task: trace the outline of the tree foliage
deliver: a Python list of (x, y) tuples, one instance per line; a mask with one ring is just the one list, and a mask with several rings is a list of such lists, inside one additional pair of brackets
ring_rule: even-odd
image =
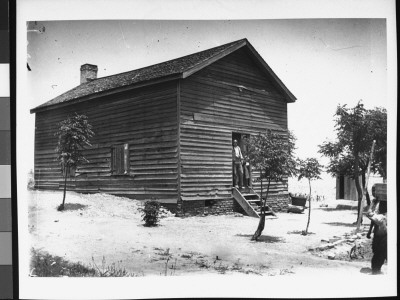
[(309, 201), (309, 210), (308, 217), (307, 226), (305, 231), (303, 231), (303, 235), (307, 235), (310, 222), (311, 212), (311, 181), (314, 180), (321, 179), (320, 174), (321, 176), (322, 167), (323, 167), (318, 161), (316, 158), (306, 158), (305, 160), (299, 159), (297, 160), (298, 168), (298, 180), (300, 180), (304, 178), (308, 180), (309, 186), (309, 197), (308, 195)]
[[(261, 201), (263, 201), (260, 221), (257, 229), (251, 240), (257, 240), (264, 228), (265, 222), (266, 200), (267, 200), (271, 181), (282, 181), (286, 177), (294, 175), (296, 171), (296, 161), (294, 157), (295, 141), (295, 137), (290, 131), (279, 133), (272, 132), (271, 130), (266, 130), (266, 131), (255, 136), (250, 136), (250, 138), (245, 141), (247, 148), (247, 157), (254, 168), (260, 172), (260, 175), (258, 179), (261, 183)], [(267, 180), (267, 189), (265, 198), (263, 198), (263, 180)]]
[(294, 157), (295, 143), (296, 139), (290, 130), (286, 133), (275, 133), (270, 130), (267, 130), (263, 133), (259, 133), (258, 135), (252, 136), (247, 140), (248, 157), (255, 169), (260, 170), (260, 176), (258, 180), (268, 179), (266, 181), (280, 181), (284, 179), (284, 177), (294, 175), (296, 171), (296, 162)]
[(57, 154), (57, 159), (60, 165), (64, 180), (64, 188), (63, 201), (58, 210), (63, 210), (65, 201), (66, 191), (66, 182), (72, 168), (74, 168), (89, 161), (84, 156), (82, 151), (85, 147), (90, 146), (90, 138), (94, 136), (94, 132), (92, 130), (92, 126), (89, 124), (87, 116), (74, 113), (75, 115), (64, 120), (57, 124), (59, 128), (55, 134), (58, 138), (57, 146), (55, 150)]
[(359, 172), (364, 174), (368, 166), (369, 156), (369, 152), (373, 140), (376, 140), (373, 163), (371, 161), (371, 172), (377, 173), (386, 178), (387, 129), (387, 114), (386, 109), (378, 107), (372, 110), (366, 110), (360, 101), (354, 108), (349, 108), (345, 105), (341, 106), (339, 105), (335, 114), (335, 128), (337, 135), (337, 139), (333, 142), (327, 141), (320, 145), (319, 152), (331, 159), (327, 167), (327, 172), (333, 175), (342, 174), (350, 177), (354, 179), (355, 169), (355, 153), (358, 153), (359, 165)]
[[(371, 164), (371, 172), (378, 173), (386, 179), (387, 128), (387, 113), (385, 108), (376, 108), (372, 110), (366, 109), (360, 100), (355, 107), (350, 108), (345, 105), (338, 105), (335, 114), (335, 121), (336, 141), (332, 142), (327, 141), (320, 145), (319, 152), (330, 159), (327, 168), (327, 172), (334, 176), (339, 174), (349, 176), (355, 180), (359, 204), (360, 206), (362, 199), (362, 190), (359, 178), (361, 174), (362, 180), (362, 184), (365, 185), (365, 177), (368, 166), (372, 142), (376, 139), (376, 147)], [(369, 199), (369, 195), (367, 195), (367, 202)]]

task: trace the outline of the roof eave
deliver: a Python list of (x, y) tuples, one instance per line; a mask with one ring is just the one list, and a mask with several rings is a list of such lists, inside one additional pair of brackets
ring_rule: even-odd
[(219, 60), (244, 46), (248, 43), (247, 39), (243, 39), (242, 41), (238, 43), (233, 45), (227, 49), (207, 60), (183, 72), (182, 77), (184, 79), (208, 66), (213, 63)]
[(70, 100), (59, 103), (49, 105), (45, 106), (39, 106), (32, 109), (30, 111), (31, 114), (39, 112), (46, 111), (79, 103), (105, 96), (130, 90), (165, 82), (175, 80), (182, 78), (182, 73), (178, 73), (172, 75), (166, 76), (152, 80), (150, 80), (129, 85), (115, 88), (92, 94), (83, 96)]
[(296, 101), (297, 99), (284, 84), (274, 72), (260, 55), (250, 43), (248, 41), (247, 46), (248, 48), (257, 60), (272, 77), (273, 78), (275, 82), (285, 95), (288, 102), (292, 103)]

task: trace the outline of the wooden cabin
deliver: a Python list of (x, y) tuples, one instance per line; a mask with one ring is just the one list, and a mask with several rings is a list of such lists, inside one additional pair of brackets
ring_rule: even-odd
[[(244, 137), (254, 135), (267, 129), (287, 131), (287, 105), (296, 99), (252, 46), (246, 38), (234, 42), (179, 58), (136, 70), (97, 79), (97, 66), (86, 64), (81, 67), (81, 84), (30, 111), (36, 114), (35, 127), (35, 188), (40, 189), (60, 190), (63, 185), (61, 170), (56, 160), (55, 150), (58, 140), (54, 135), (58, 123), (75, 113), (87, 115), (95, 135), (92, 139), (92, 148), (84, 150), (89, 162), (76, 169), (68, 184), (68, 190), (84, 193), (108, 193), (138, 199), (156, 199), (171, 208), (177, 208), (181, 214), (234, 211), (237, 205), (233, 195), (232, 152), (232, 140), (237, 139), (240, 143)], [(269, 204), (277, 210), (286, 208), (288, 202), (287, 181), (272, 185)], [(253, 192), (259, 192), (259, 184), (252, 183)]]

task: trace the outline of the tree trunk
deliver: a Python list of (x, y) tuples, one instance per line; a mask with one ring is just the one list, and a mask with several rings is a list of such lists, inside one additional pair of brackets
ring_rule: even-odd
[(307, 226), (305, 232), (304, 236), (308, 234), (308, 230), (310, 221), (311, 211), (311, 182), (309, 178), (308, 182), (309, 180), (309, 206), (308, 219)]
[(360, 230), (360, 226), (362, 223), (363, 205), (364, 196), (366, 193), (369, 180), (371, 163), (373, 159), (373, 154), (376, 140), (373, 140), (372, 146), (371, 148), (370, 157), (367, 168), (367, 173), (366, 182), (362, 190), (363, 192), (361, 196), (361, 200), (359, 206), (357, 224), (357, 229), (355, 230), (359, 231)]
[(64, 179), (64, 183), (63, 196), (63, 200), (61, 206), (60, 205), (59, 210), (64, 210), (65, 205), (66, 191), (66, 187), (67, 179), (69, 168), (66, 168), (65, 170)]
[(358, 206), (357, 218), (356, 223), (361, 218), (360, 222), (362, 223), (362, 214), (360, 214), (361, 203), (363, 196), (362, 189), (360, 184), (359, 175), (359, 159), (357, 151), (356, 153), (354, 153), (355, 160), (354, 171), (354, 178), (357, 192)]
[[(270, 185), (271, 178), (268, 178), (268, 182), (266, 196), (264, 201), (263, 199), (263, 202), (261, 210), (260, 220), (256, 231), (252, 237), (251, 240), (256, 240), (256, 242), (261, 235), (264, 229), (265, 225), (265, 211), (266, 201), (268, 196)], [(261, 196), (262, 194), (262, 189), (261, 191)], [(262, 201), (262, 198), (261, 199)]]
[(260, 200), (262, 204), (263, 199), (262, 194), (263, 196), (263, 183), (262, 176), (262, 172), (260, 169), (260, 175), (261, 185)]
[[(363, 187), (366, 186), (366, 173), (363, 169), (362, 174), (362, 185)], [(370, 197), (367, 189), (366, 191), (366, 197), (367, 205), (369, 206), (371, 204)]]

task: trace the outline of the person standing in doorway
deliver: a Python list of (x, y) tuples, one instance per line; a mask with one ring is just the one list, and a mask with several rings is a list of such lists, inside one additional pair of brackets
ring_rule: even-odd
[(232, 157), (233, 163), (234, 175), (235, 187), (241, 189), (242, 189), (243, 183), (243, 169), (242, 165), (243, 161), (243, 156), (237, 140), (234, 140), (233, 142)]

